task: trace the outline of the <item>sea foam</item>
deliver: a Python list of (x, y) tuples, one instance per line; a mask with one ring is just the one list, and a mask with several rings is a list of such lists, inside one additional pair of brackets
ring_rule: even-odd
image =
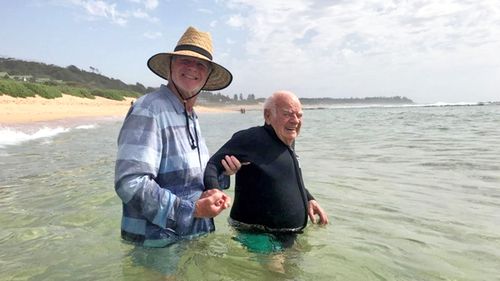
[(7, 127), (8, 128), (0, 128), (0, 146), (11, 145), (16, 145), (28, 141), (45, 138), (49, 138), (62, 133), (69, 131), (71, 129), (60, 127), (53, 128), (45, 127), (41, 128), (31, 133)]
[[(51, 127), (46, 126), (39, 128), (33, 128), (29, 130), (9, 127), (0, 127), (0, 147), (4, 147), (8, 145), (18, 145), (25, 142), (34, 140), (43, 139), (49, 139), (57, 135), (68, 132), (72, 130), (72, 128), (62, 127), (64, 126)], [(98, 126), (94, 124), (90, 124), (88, 125), (79, 125), (73, 129), (93, 129)]]

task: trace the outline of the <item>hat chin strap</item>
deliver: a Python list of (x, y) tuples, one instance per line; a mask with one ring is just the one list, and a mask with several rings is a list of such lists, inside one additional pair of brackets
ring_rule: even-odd
[(202, 89), (204, 88), (208, 81), (212, 72), (212, 69), (210, 72), (205, 82), (198, 92), (195, 94), (187, 98), (185, 98), (183, 94), (179, 89), (173, 79), (172, 72), (172, 60), (170, 60), (170, 66), (169, 64), (170, 72), (170, 77), (171, 75), (169, 82), (171, 82), (182, 100), (183, 100), (184, 106), (186, 108), (187, 101), (195, 97), (200, 94)]

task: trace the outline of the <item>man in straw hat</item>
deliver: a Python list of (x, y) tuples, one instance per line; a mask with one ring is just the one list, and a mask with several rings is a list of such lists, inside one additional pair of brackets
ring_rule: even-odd
[[(121, 235), (123, 239), (150, 247), (163, 247), (182, 239), (194, 237), (215, 230), (213, 218), (229, 206), (230, 198), (220, 190), (215, 189), (204, 191), (203, 174), (209, 155), (205, 142), (200, 132), (198, 120), (193, 108), (198, 94), (203, 90), (211, 91), (225, 88), (232, 82), (232, 75), (226, 68), (214, 62), (211, 38), (209, 33), (199, 31), (190, 26), (179, 40), (173, 52), (156, 54), (148, 60), (148, 67), (156, 74), (168, 81), (168, 86), (163, 85), (156, 91), (143, 96), (136, 101), (127, 114), (118, 138), (118, 150), (115, 171), (115, 189), (123, 204), (123, 213), (121, 227)], [(240, 164), (235, 157), (227, 157), (224, 162), (226, 169), (225, 174), (220, 175), (221, 182), (228, 182), (227, 175), (239, 170)]]

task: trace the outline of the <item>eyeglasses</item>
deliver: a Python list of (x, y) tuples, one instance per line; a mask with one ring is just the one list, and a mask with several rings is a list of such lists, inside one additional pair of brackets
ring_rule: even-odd
[(177, 57), (173, 56), (173, 61), (181, 65), (188, 67), (194, 67), (201, 71), (206, 71), (208, 72), (211, 68), (211, 64), (205, 61), (193, 58), (185, 57)]

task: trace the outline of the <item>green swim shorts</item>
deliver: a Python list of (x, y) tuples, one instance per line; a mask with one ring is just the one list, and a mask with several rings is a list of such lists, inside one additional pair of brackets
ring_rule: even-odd
[(296, 233), (274, 233), (254, 232), (244, 231), (238, 230), (236, 236), (232, 238), (239, 242), (251, 252), (268, 254), (282, 251), (287, 248), (291, 247), (294, 243), (297, 235)]

